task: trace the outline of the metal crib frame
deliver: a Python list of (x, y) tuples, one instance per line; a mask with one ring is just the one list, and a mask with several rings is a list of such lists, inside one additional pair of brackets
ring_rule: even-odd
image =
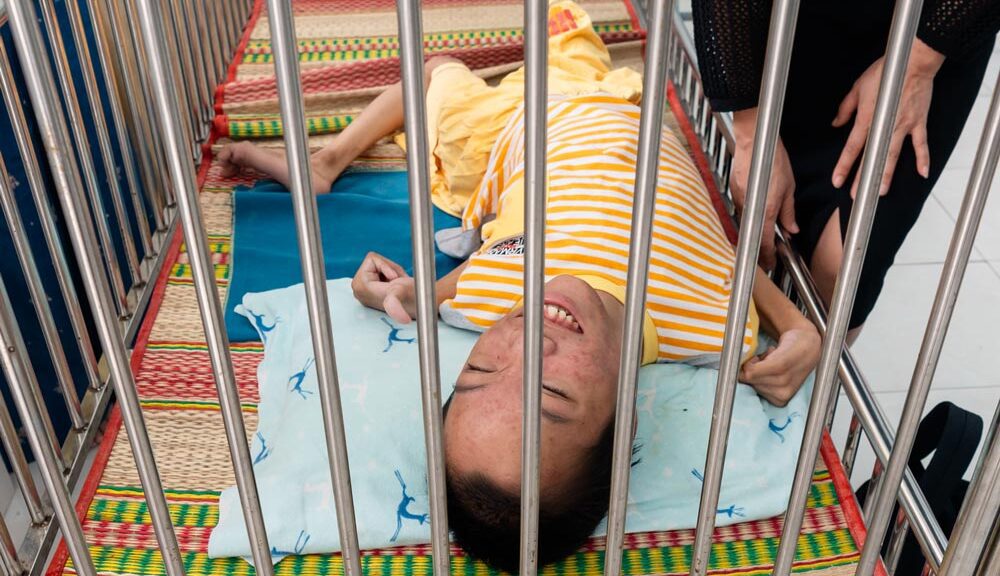
[[(0, 279), (0, 358), (45, 486), (43, 492), (33, 482), (8, 414), (0, 401), (0, 434), (35, 526), (19, 546), (0, 521), (0, 575), (40, 574), (58, 529), (65, 540), (78, 574), (96, 574), (70, 494), (112, 391), (118, 398), (167, 574), (181, 576), (184, 571), (140, 407), (126, 344), (131, 341), (163, 261), (165, 241), (182, 225), (218, 391), (231, 457), (258, 573), (274, 574), (199, 204), (192, 159), (198, 161), (212, 115), (212, 88), (222, 80), (252, 3), (246, 0), (86, 0), (118, 142), (113, 142), (99, 105), (90, 110), (98, 136), (97, 154), (109, 174), (115, 173), (114, 149), (124, 158), (125, 183), (113, 182), (113, 220), (120, 229), (131, 284), (126, 286), (105, 214), (87, 136), (51, 0), (41, 0), (60, 82), (50, 68), (31, 0), (8, 0), (8, 16), (63, 214), (100, 338), (100, 363), (79, 306), (68, 307), (91, 387), (80, 401), (76, 393), (12, 189), (0, 162), (0, 195), (75, 429), (63, 445), (57, 443), (3, 281)], [(894, 17), (871, 135), (862, 161), (859, 195), (846, 233), (845, 256), (829, 312), (818, 297), (806, 267), (784, 238), (778, 238), (783, 279), (825, 338), (774, 574), (790, 571), (822, 433), (831, 420), (838, 388), (846, 393), (854, 413), (843, 466), (850, 471), (863, 432), (884, 467), (865, 512), (869, 530), (857, 574), (870, 576), (897, 498), (903, 511), (894, 527), (891, 567), (908, 530), (913, 530), (934, 573), (956, 575), (1000, 573), (1000, 445), (995, 416), (962, 513), (950, 540), (946, 538), (906, 465), (1000, 152), (1000, 89), (996, 90), (914, 372), (904, 411), (894, 432), (844, 342), (921, 0), (899, 0)], [(731, 120), (713, 111), (703, 93), (690, 37), (670, 0), (651, 1), (619, 386), (605, 575), (621, 573), (631, 440), (662, 116), (670, 79), (700, 141), (719, 189), (727, 192), (733, 146)], [(362, 575), (291, 8), (287, 0), (266, 0), (337, 516), (347, 576)], [(706, 575), (743, 335), (763, 225), (763, 207), (778, 135), (798, 0), (775, 0), (760, 98), (760, 115), (736, 260), (694, 548), (691, 575)], [(434, 573), (450, 573), (420, 9), (417, 0), (398, 0), (415, 275), (418, 305), (419, 356), (431, 502)], [(547, 12), (545, 0), (525, 1), (526, 253), (521, 573), (537, 574)], [(78, 302), (5, 53), (0, 55), (0, 84), (66, 302)], [(101, 102), (78, 7), (70, 7), (73, 41), (83, 62), (87, 102)], [(130, 227), (138, 228), (142, 260)]]

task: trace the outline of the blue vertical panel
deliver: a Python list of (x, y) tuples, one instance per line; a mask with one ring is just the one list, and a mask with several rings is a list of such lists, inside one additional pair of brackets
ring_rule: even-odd
[[(15, 195), (41, 278), (48, 291), (51, 307), (78, 390), (81, 396), (87, 385), (86, 373), (56, 276), (28, 183), (23, 160), (19, 153), (7, 112), (4, 108), (0, 113), (0, 134), (8, 135), (0, 139), (0, 150), (13, 184)], [(16, 257), (10, 233), (5, 220), (0, 217), (0, 272), (8, 289), (20, 330), (23, 336), (56, 432), (63, 438), (71, 426), (58, 386), (55, 373), (25, 281), (23, 272)], [(11, 59), (10, 63), (26, 117), (48, 197), (55, 210), (57, 226), (77, 290), (82, 294), (83, 289), (63, 221), (47, 161), (23, 80), (8, 26), (4, 24), (0, 29), (0, 37)], [(0, 372), (0, 392), (10, 408), (18, 425), (16, 412), (8, 399), (9, 387)], [(89, 305), (84, 297), (76, 304), (82, 307), (86, 318), (90, 319)], [(93, 325), (87, 324), (93, 343), (99, 345)]]

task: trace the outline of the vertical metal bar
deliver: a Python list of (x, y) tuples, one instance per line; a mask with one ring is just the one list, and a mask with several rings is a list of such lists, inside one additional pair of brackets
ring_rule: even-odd
[(647, 56), (639, 129), (625, 302), (624, 326), (618, 377), (609, 512), (604, 572), (606, 576), (617, 576), (621, 570), (629, 479), (631, 469), (637, 381), (642, 354), (642, 335), (657, 184), (668, 66), (668, 47), (673, 2), (669, 0), (655, 0), (652, 7), (650, 37), (646, 52)]
[[(30, 133), (10, 66), (6, 48), (0, 42), (0, 88), (12, 127), (27, 179), (27, 184), (33, 197), (40, 224), (53, 265), (60, 290), (65, 302), (80, 302), (55, 221), (54, 211), (46, 192), (46, 187), (30, 137)], [(103, 386), (98, 369), (98, 362), (82, 310), (77, 306), (68, 306), (67, 310), (84, 366), (90, 388), (96, 391)]]
[(976, 576), (988, 576), (1000, 574), (1000, 516), (994, 522), (993, 532), (989, 551), (984, 556), (976, 572)]
[[(843, 348), (851, 312), (878, 199), (878, 187), (883, 173), (907, 63), (923, 0), (902, 0), (896, 5), (876, 107), (862, 162), (860, 184), (845, 238), (843, 262), (835, 286), (828, 327), (823, 345), (801, 449), (775, 567), (775, 575), (784, 576), (791, 570), (807, 497), (824, 428), (830, 390), (837, 375), (837, 364)], [(885, 529), (880, 533), (869, 532), (866, 547), (871, 548), (867, 559), (863, 558), (858, 573), (867, 576), (873, 570)]]
[(0, 572), (6, 576), (18, 576), (23, 574), (24, 570), (17, 556), (17, 549), (10, 535), (5, 519), (0, 515)]
[(426, 107), (424, 93), (423, 36), (419, 0), (397, 0), (397, 12), (401, 65), (408, 174), (411, 212), (412, 246), (417, 305), (418, 342), (422, 388), (422, 403), (432, 530), (433, 574), (445, 576), (450, 575), (450, 560), (443, 439), (438, 345), (433, 213), (430, 198), (429, 154)]
[(347, 449), (336, 364), (334, 340), (327, 293), (325, 269), (315, 196), (312, 191), (308, 136), (306, 131), (293, 16), (290, 4), (282, 0), (268, 0), (269, 20), (278, 92), (284, 131), (284, 139), (291, 177), (291, 189), (311, 332), (320, 393), (341, 546), (347, 576), (361, 576), (361, 566)]
[(736, 385), (743, 350), (749, 302), (751, 298), (762, 233), (774, 234), (774, 230), (764, 230), (764, 212), (773, 161), (777, 143), (799, 4), (799, 0), (779, 0), (773, 6), (758, 109), (758, 116), (744, 211), (741, 223), (720, 363), (696, 532), (692, 553), (691, 576), (707, 575), (711, 551), (711, 538), (715, 524)]
[(899, 514), (895, 522), (890, 538), (889, 547), (885, 559), (886, 570), (890, 575), (895, 574), (897, 568), (909, 533), (909, 524), (904, 515)]
[[(47, 439), (46, 424), (49, 416), (38, 403), (32, 389), (38, 388), (22, 337), (18, 329), (4, 281), (0, 277), (0, 362), (9, 385), (12, 399), (18, 410), (48, 494), (53, 503), (54, 511), (77, 572), (85, 576), (97, 576), (93, 565), (81, 526), (67, 488), (63, 483), (62, 462)], [(19, 0), (13, 0), (8, 6), (12, 8)], [(15, 18), (11, 8), (11, 22)]]
[[(929, 318), (898, 427), (896, 442), (883, 475), (881, 488), (875, 495), (872, 518), (868, 527), (869, 536), (859, 561), (862, 575), (867, 576), (874, 567), (904, 471), (907, 467), (909, 457), (958, 296), (1000, 154), (1000, 91), (995, 91), (970, 178), (940, 279), (936, 296)], [(946, 551), (945, 566), (950, 561)], [(995, 464), (1000, 467), (1000, 459)]]
[(77, 430), (83, 429), (86, 425), (75, 384), (49, 302), (48, 294), (38, 271), (37, 265), (16, 201), (5, 163), (0, 157), (0, 202), (15, 249), (35, 310), (52, 362), (60, 392), (63, 397), (73, 428)]
[(217, 58), (213, 42), (215, 38), (211, 31), (211, 26), (206, 8), (203, 0), (194, 0), (193, 5), (194, 13), (193, 18), (201, 47), (201, 53), (199, 65), (204, 82), (206, 94), (204, 113), (204, 121), (210, 124), (214, 116), (214, 89), (216, 85), (215, 69)]
[(159, 23), (163, 17), (156, 0), (141, 0), (137, 5), (141, 29), (151, 56), (149, 62), (157, 116), (164, 137), (173, 180), (178, 184), (178, 207), (192, 270), (200, 313), (206, 336), (227, 439), (255, 565), (259, 573), (269, 576), (274, 573), (244, 425), (237, 386), (214, 275), (214, 270), (199, 209), (197, 185), (193, 167), (186, 155), (187, 149), (178, 119), (181, 113), (167, 81), (168, 73), (166, 43)]
[(224, 32), (228, 47), (227, 52), (227, 58), (231, 57), (237, 44), (238, 30), (237, 19), (234, 14), (236, 7), (231, 0), (222, 0), (223, 13), (224, 17)]
[(520, 571), (521, 576), (535, 576), (538, 568), (538, 528), (540, 505), (539, 470), (540, 466), (541, 382), (543, 369), (542, 338), (544, 325), (543, 316), (545, 273), (544, 253), (547, 183), (546, 173), (548, 16), (547, 3), (543, 0), (526, 0), (524, 4), (524, 43), (525, 65), (524, 96), (524, 182), (525, 200), (524, 227), (525, 237), (524, 264), (524, 336), (522, 393), (523, 400), (521, 466)]
[[(879, 462), (887, 462), (894, 442), (894, 434), (857, 365), (849, 349), (844, 348), (838, 364), (838, 373), (844, 384), (843, 388), (854, 409), (863, 429), (868, 435), (875, 455)], [(907, 469), (899, 499), (925, 556), (934, 571), (939, 566), (944, 554), (947, 540), (915, 478)], [(793, 252), (787, 240), (779, 233), (777, 239), (778, 254), (786, 264), (809, 316), (824, 337), (827, 329), (826, 312), (811, 278), (804, 272), (807, 268), (800, 255)]]
[(213, 43), (218, 52), (215, 64), (216, 68), (215, 73), (217, 83), (224, 80), (229, 59), (232, 55), (229, 44), (225, 28), (224, 9), (223, 3), (216, 0), (209, 0), (209, 5), (207, 8), (211, 13), (213, 36)]
[(970, 486), (961, 513), (957, 519), (939, 572), (939, 576), (960, 576), (972, 573), (986, 550), (994, 524), (997, 520), (1000, 507), (1000, 436), (993, 435), (992, 442), (983, 449), (982, 465), (978, 476)]
[(169, 28), (172, 32), (171, 42), (176, 54), (177, 69), (180, 75), (179, 81), (183, 88), (183, 93), (186, 97), (186, 105), (180, 107), (179, 111), (189, 117), (193, 138), (192, 145), (196, 146), (194, 141), (201, 140), (202, 136), (200, 122), (199, 106), (197, 100), (197, 92), (193, 70), (194, 59), (191, 53), (191, 44), (186, 28), (186, 22), (183, 15), (184, 8), (182, 3), (169, 0), (165, 0), (161, 4), (164, 8), (165, 21), (169, 20)]
[(159, 181), (158, 194), (153, 190), (157, 203), (165, 213), (166, 208), (174, 206), (175, 202), (172, 183), (169, 178), (168, 170), (164, 169), (165, 156), (159, 136), (152, 127), (151, 120), (154, 116), (151, 93), (149, 88), (150, 82), (144, 63), (148, 61), (144, 45), (135, 22), (134, 3), (121, 4), (118, 0), (103, 0), (109, 3), (115, 35), (119, 42), (119, 49), (126, 59), (129, 69), (129, 76), (133, 79), (135, 94), (140, 95), (142, 107), (133, 107), (133, 111), (141, 129), (141, 135), (150, 146), (150, 157), (152, 166)]
[(849, 480), (852, 476), (853, 470), (860, 444), (863, 429), (856, 413), (851, 417), (842, 457), (842, 463), (846, 475)]
[[(191, 103), (191, 98), (187, 80), (182, 65), (183, 60), (173, 14), (173, 0), (160, 0), (160, 12), (163, 16), (162, 24), (170, 56), (170, 70), (173, 75), (173, 84), (177, 92), (177, 101), (182, 104), (181, 117), (184, 121), (185, 132), (184, 137), (190, 149), (191, 157), (197, 160), (197, 155), (195, 151), (197, 148), (194, 122), (190, 113)], [(146, 57), (140, 61), (147, 64), (150, 48), (144, 40), (143, 47)], [(138, 19), (137, 12), (133, 12), (133, 26)], [(169, 154), (165, 149), (164, 158)], [(137, 6), (138, 0), (132, 0)], [(150, 100), (154, 99), (150, 94)], [(133, 10), (138, 10), (134, 6)]]
[(186, 77), (185, 80), (190, 91), (189, 100), (189, 110), (195, 130), (194, 134), (197, 141), (202, 142), (207, 139), (209, 132), (209, 125), (205, 117), (205, 110), (204, 105), (207, 100), (203, 92), (201, 79), (198, 73), (200, 66), (200, 44), (197, 38), (196, 28), (193, 30), (194, 23), (190, 15), (192, 0), (184, 2), (172, 2), (179, 47), (182, 53), (182, 69)]
[(197, 91), (198, 107), (196, 111), (200, 117), (203, 136), (207, 138), (212, 117), (211, 108), (212, 94), (210, 90), (206, 69), (206, 54), (203, 44), (203, 38), (200, 28), (201, 23), (197, 16), (195, 6), (199, 4), (198, 0), (190, 0), (183, 4), (183, 13), (192, 54), (192, 62), (194, 81)]
[[(65, 50), (55, 15), (50, 13), (51, 1), (42, 4), (44, 21), (48, 32), (63, 98), (77, 146), (77, 152), (87, 185), (87, 189), (94, 209), (96, 222), (107, 271), (115, 293), (119, 316), (124, 319), (130, 313), (126, 290), (117, 259), (101, 193), (102, 188), (97, 178), (90, 145)], [(48, 62), (43, 59), (39, 63), (48, 67)]]
[(20, 442), (18, 434), (8, 409), (6, 402), (0, 402), (0, 440), (6, 453), (31, 520), (33, 524), (38, 525), (44, 524), (49, 516), (45, 506), (42, 501)]
[[(110, 191), (112, 206), (121, 238), (123, 249), (133, 285), (140, 284), (143, 280), (137, 253), (124, 206), (123, 195), (111, 147), (110, 138), (94, 71), (88, 43), (82, 32), (82, 24), (76, 4), (70, 1), (66, 6), (77, 9), (77, 13), (70, 12), (71, 37), (76, 48), (79, 67), (84, 80), (84, 93), (87, 98), (97, 138), (98, 148)], [(40, 4), (57, 65), (64, 75), (63, 82), (71, 86), (73, 81), (64, 40), (59, 29), (58, 18), (54, 0), (43, 0)], [(79, 112), (79, 103), (75, 101), (77, 97), (75, 86), (67, 90), (64, 86), (64, 98), (73, 98), (74, 102), (65, 104), (71, 114)], [(80, 123), (83, 140), (77, 139), (78, 146), (87, 148), (88, 161), (93, 162), (90, 146), (83, 123), (83, 117), (79, 116), (75, 121)], [(104, 186), (95, 180), (97, 188), (94, 194), (99, 195)]]
[[(154, 166), (149, 138), (143, 135), (142, 117), (137, 111), (136, 99), (144, 100), (144, 92), (137, 86), (137, 74), (122, 43), (126, 37), (119, 34), (114, 8), (109, 8), (107, 0), (90, 0), (89, 8), (105, 72), (114, 70), (114, 79), (108, 79), (108, 87), (117, 103), (128, 110), (132, 125), (127, 124), (120, 108), (112, 107), (119, 140), (119, 146), (122, 151), (137, 213), (140, 214), (140, 231), (149, 236), (150, 232), (144, 209), (140, 210), (142, 203), (138, 198), (136, 192), (139, 181), (152, 209), (156, 230), (162, 230), (166, 228), (163, 202), (161, 196), (155, 192), (159, 175)], [(143, 237), (143, 244), (147, 257), (152, 257), (155, 249), (151, 247), (151, 238)], [(133, 150), (137, 151), (141, 175), (141, 181), (135, 173)], [(148, 241), (151, 248), (145, 248)]]
[[(98, 137), (100, 150), (115, 201), (115, 208), (126, 245), (126, 253), (137, 258), (127, 215), (123, 204), (124, 194), (117, 172), (110, 136), (110, 131), (106, 120), (94, 69), (94, 61), (91, 54), (82, 16), (78, 2), (65, 2), (72, 32), (73, 41), (76, 46)], [(136, 221), (145, 258), (151, 259), (154, 255), (150, 230), (144, 206), (139, 196), (139, 183), (131, 150), (124, 133), (125, 127), (119, 106), (121, 101), (114, 78), (114, 71), (110, 66), (100, 32), (95, 20), (94, 11), (91, 7), (90, 13), (99, 64), (103, 73), (119, 147)], [(133, 271), (133, 287), (145, 284), (142, 268)]]
[[(81, 177), (73, 157), (68, 130), (59, 112), (59, 105), (55, 95), (55, 84), (50, 70), (44, 61), (45, 51), (29, 0), (8, 0), (7, 5), (10, 25), (43, 140), (84, 285), (96, 320), (96, 326), (110, 371), (132, 452), (144, 492), (166, 572), (169, 576), (180, 576), (184, 573), (164, 494), (143, 417), (127, 352), (122, 340), (110, 293), (97, 252), (97, 243), (89, 209), (84, 198)], [(72, 505), (67, 508), (72, 516)]]

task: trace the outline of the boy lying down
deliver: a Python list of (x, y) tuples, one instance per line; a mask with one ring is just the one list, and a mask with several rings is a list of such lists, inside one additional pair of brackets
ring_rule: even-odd
[[(638, 131), (641, 77), (629, 69), (610, 70), (610, 57), (584, 11), (569, 0), (550, 4), (548, 136), (548, 177), (541, 469), (540, 560), (545, 564), (577, 550), (606, 514), (609, 499), (613, 432)], [(461, 217), (464, 230), (478, 230), (482, 243), (461, 266), (436, 282), (440, 316), (446, 323), (482, 332), (444, 409), (449, 521), (456, 540), (466, 551), (498, 567), (516, 571), (518, 562), (523, 324), (523, 69), (513, 72), (492, 88), (456, 60), (437, 56), (426, 63), (428, 124), (432, 156), (432, 195), (436, 206)], [(677, 138), (668, 132), (662, 138), (643, 344), (643, 363), (676, 362), (711, 365), (719, 360), (735, 257), (699, 175)], [(745, 334), (741, 379), (770, 402), (781, 406), (793, 396), (818, 360), (820, 339), (816, 330), (759, 268)], [(353, 159), (380, 139), (403, 128), (402, 90), (397, 84), (378, 96), (337, 139), (311, 157), (314, 192), (324, 194)], [(396, 263), (371, 252), (360, 266), (352, 285), (358, 301), (405, 323), (416, 317), (413, 279)], [(241, 142), (225, 149), (220, 157), (228, 171), (253, 168), (288, 185), (288, 169), (283, 157)], [(754, 356), (759, 328), (777, 340), (777, 346), (761, 356)]]

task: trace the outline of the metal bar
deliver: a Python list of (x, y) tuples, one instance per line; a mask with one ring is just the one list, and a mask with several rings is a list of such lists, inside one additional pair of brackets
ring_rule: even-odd
[[(835, 285), (828, 327), (823, 345), (801, 449), (775, 567), (775, 575), (786, 576), (791, 570), (807, 497), (824, 428), (828, 401), (837, 373), (837, 364), (843, 348), (878, 197), (878, 189), (884, 168), (907, 62), (923, 0), (902, 0), (896, 5), (874, 117), (862, 161), (860, 184), (845, 238), (843, 263)], [(884, 534), (869, 532), (867, 543), (873, 552), (860, 568), (859, 575), (868, 576), (871, 572)]]
[[(97, 138), (98, 148), (105, 173), (125, 257), (133, 285), (142, 283), (143, 279), (138, 256), (123, 201), (124, 196), (120, 184), (111, 146), (110, 137), (88, 43), (82, 28), (82, 22), (76, 2), (68, 2), (71, 37), (76, 48), (79, 68), (84, 80), (84, 93), (87, 98)], [(43, 0), (40, 4), (57, 65), (66, 75), (65, 82), (72, 83), (69, 68), (69, 62), (64, 41), (59, 30), (58, 19), (54, 0)], [(74, 86), (71, 93), (64, 90), (64, 98), (77, 98)], [(79, 103), (66, 104), (67, 109), (79, 111)], [(78, 140), (78, 146), (90, 146), (88, 140)], [(97, 195), (103, 187), (98, 182)], [(78, 120), (82, 124), (83, 120), (81, 115)], [(85, 129), (79, 133), (86, 135)]]
[(166, 29), (166, 37), (171, 47), (172, 54), (171, 63), (177, 75), (176, 79), (181, 95), (179, 102), (184, 104), (180, 108), (180, 112), (186, 120), (188, 128), (187, 137), (192, 156), (197, 162), (200, 158), (200, 148), (197, 143), (201, 138), (197, 111), (198, 107), (191, 70), (193, 63), (189, 49), (190, 47), (183, 28), (184, 22), (180, 13), (182, 9), (178, 3), (172, 0), (161, 0), (161, 11)]
[(297, 46), (292, 11), (289, 3), (281, 0), (268, 0), (268, 13), (278, 92), (284, 131), (284, 139), (291, 177), (291, 190), (301, 257), (303, 277), (319, 388), (342, 554), (347, 576), (362, 576), (347, 448), (336, 363), (334, 340), (327, 292), (325, 268), (316, 201), (313, 193), (308, 138), (304, 118), (304, 108), (299, 71)]
[(799, 4), (799, 0), (782, 0), (775, 3), (772, 13), (761, 88), (756, 129), (744, 212), (742, 216), (722, 351), (706, 460), (696, 533), (692, 553), (691, 576), (707, 575), (711, 551), (711, 538), (714, 528), (736, 387), (744, 345), (747, 314), (752, 293), (762, 233), (774, 233), (764, 229), (764, 212), (773, 161), (777, 144)]
[(167, 81), (168, 68), (166, 42), (158, 23), (163, 16), (155, 0), (141, 0), (138, 5), (141, 29), (149, 50), (149, 61), (156, 111), (165, 141), (172, 178), (178, 185), (178, 206), (199, 306), (199, 310), (206, 336), (227, 439), (255, 565), (258, 572), (267, 576), (274, 573), (248, 444), (237, 386), (214, 275), (214, 269), (198, 203), (198, 192), (194, 169), (186, 155), (187, 151), (178, 119), (181, 113)]
[(438, 346), (433, 211), (430, 199), (429, 150), (424, 89), (423, 38), (419, 0), (397, 0), (397, 12), (401, 65), (408, 174), (411, 212), (412, 246), (417, 309), (418, 347), (422, 388), (422, 402), (430, 507), (433, 562), (433, 574), (443, 576), (450, 575), (449, 531), (447, 518), (446, 476), (442, 429), (442, 408)]
[[(106, 266), (114, 292), (120, 318), (125, 318), (130, 313), (126, 290), (117, 259), (101, 193), (102, 188), (97, 178), (90, 145), (79, 102), (73, 82), (69, 63), (51, 0), (41, 4), (45, 24), (51, 46), (63, 99), (77, 147), (77, 152), (95, 214), (95, 219)], [(42, 59), (39, 64), (48, 66), (47, 60)]]
[(524, 222), (525, 241), (523, 282), (524, 306), (522, 405), (523, 409), (521, 434), (520, 571), (521, 576), (534, 576), (538, 570), (538, 536), (540, 504), (540, 480), (541, 381), (543, 370), (543, 348), (545, 263), (544, 256), (547, 183), (546, 167), (548, 98), (547, 93), (548, 15), (547, 3), (543, 0), (526, 0), (524, 4), (524, 52), (525, 58), (524, 99), (524, 187), (525, 199)]
[[(85, 576), (97, 576), (67, 487), (63, 483), (63, 469), (61, 460), (47, 439), (46, 423), (49, 419), (47, 413), (38, 402), (32, 390), (38, 387), (23, 340), (15, 319), (4, 281), (0, 277), (0, 362), (7, 380), (13, 401), (17, 408), (49, 497), (53, 500), (54, 511), (77, 572)], [(14, 5), (18, 0), (9, 3), (10, 21), (14, 21)]]
[[(115, 123), (119, 138), (119, 146), (122, 151), (127, 170), (131, 167), (133, 175), (128, 175), (135, 199), (135, 187), (132, 183), (134, 172), (132, 149), (138, 151), (142, 188), (151, 206), (156, 230), (166, 229), (163, 200), (155, 191), (161, 174), (154, 168), (155, 162), (149, 142), (151, 137), (145, 136), (143, 121), (145, 117), (138, 113), (136, 99), (144, 100), (144, 93), (138, 85), (138, 74), (129, 55), (125, 53), (123, 41), (128, 37), (120, 33), (116, 15), (117, 8), (108, 6), (108, 0), (90, 0), (89, 8), (98, 44), (102, 51), (102, 61), (105, 71), (114, 70), (114, 80), (109, 83), (109, 89), (114, 86), (113, 96), (118, 104), (128, 110), (132, 125), (126, 124), (124, 116), (119, 109), (113, 107)], [(141, 222), (146, 222), (139, 229), (148, 233), (149, 225), (140, 201), (136, 205), (136, 210), (141, 213)], [(153, 250), (146, 251), (147, 257), (154, 257)]]
[(900, 513), (895, 522), (890, 538), (889, 548), (885, 560), (886, 570), (890, 575), (895, 574), (897, 568), (909, 533), (909, 524), (904, 515)]
[[(955, 230), (944, 266), (898, 427), (896, 442), (883, 475), (882, 487), (875, 495), (872, 520), (868, 526), (869, 536), (859, 562), (862, 576), (867, 576), (874, 568), (903, 473), (907, 468), (909, 457), (944, 342), (979, 225), (1000, 154), (1000, 91), (995, 91), (966, 192), (956, 223)], [(945, 552), (945, 568), (949, 562), (949, 555)], [(966, 574), (974, 567), (973, 563), (968, 570), (955, 573)], [(1000, 459), (994, 464), (1000, 466)], [(919, 5), (916, 12), (919, 17)]]
[(6, 576), (18, 576), (24, 573), (23, 567), (18, 557), (16, 547), (12, 539), (5, 520), (0, 514), (0, 573)]
[(33, 524), (38, 525), (45, 523), (48, 519), (49, 515), (38, 491), (16, 429), (5, 401), (0, 403), (0, 440), (6, 453), (31, 520)]
[(846, 439), (842, 455), (842, 463), (848, 480), (852, 477), (853, 470), (859, 448), (863, 430), (857, 414), (852, 414)]
[[(888, 460), (894, 441), (894, 433), (873, 395), (850, 350), (845, 348), (838, 363), (838, 373), (844, 385), (843, 389), (853, 407), (863, 429), (869, 438), (876, 458), (883, 463)], [(933, 569), (937, 569), (943, 557), (947, 540), (916, 480), (908, 469), (905, 474), (900, 496), (900, 500), (923, 552)], [(777, 240), (778, 253), (787, 267), (810, 318), (825, 337), (827, 320), (823, 303), (819, 300), (815, 286), (806, 272), (807, 267), (799, 255), (792, 250), (787, 240), (779, 232)]]
[(49, 353), (55, 373), (60, 392), (63, 397), (73, 428), (79, 430), (86, 426), (75, 384), (49, 302), (47, 291), (39, 274), (37, 264), (16, 201), (5, 163), (0, 157), (0, 206), (6, 218), (7, 225), (35, 310)]
[(50, 70), (43, 59), (45, 51), (40, 32), (29, 0), (11, 0), (7, 2), (9, 21), (35, 113), (37, 118), (65, 219), (91, 307), (118, 401), (164, 563), (166, 573), (170, 576), (182, 576), (183, 569), (166, 502), (139, 402), (127, 352), (121, 338), (109, 288), (96, 249), (97, 243), (78, 168), (74, 161), (68, 130), (59, 112), (59, 105), (55, 95), (55, 84)]
[(165, 155), (159, 135), (153, 130), (151, 120), (154, 116), (150, 86), (151, 82), (146, 68), (142, 63), (148, 62), (146, 49), (138, 30), (137, 19), (134, 12), (134, 1), (120, 5), (118, 0), (106, 0), (116, 16), (113, 20), (119, 26), (115, 36), (120, 39), (128, 38), (131, 45), (131, 53), (125, 45), (120, 44), (123, 54), (131, 54), (135, 58), (129, 58), (128, 62), (133, 71), (138, 90), (142, 95), (143, 109), (136, 109), (135, 112), (141, 123), (143, 134), (152, 145), (151, 156), (153, 166), (160, 180), (162, 197), (160, 204), (166, 208), (174, 206), (176, 202), (173, 191), (173, 185), (169, 177), (169, 171), (164, 168)]
[(673, 6), (672, 0), (655, 0), (650, 19), (651, 27), (643, 85), (643, 99), (640, 115), (628, 266), (626, 285), (623, 337), (618, 375), (612, 467), (605, 566), (605, 576), (617, 576), (621, 571), (628, 489), (633, 450), (633, 437), (638, 371), (642, 356), (642, 334), (645, 315), (645, 302), (649, 268), (650, 251), (659, 172), (660, 148), (666, 92), (670, 22)]
[(225, 28), (225, 24), (224, 7), (222, 2), (214, 1), (210, 1), (208, 8), (212, 15), (212, 21), (214, 33), (213, 38), (215, 46), (218, 50), (216, 63), (216, 83), (220, 82), (225, 78), (228, 62), (232, 54), (229, 44)]
[(200, 26), (203, 22), (198, 19), (195, 6), (200, 4), (200, 0), (191, 0), (183, 4), (183, 13), (193, 57), (192, 65), (199, 106), (197, 112), (200, 116), (202, 132), (205, 140), (208, 136), (212, 114), (211, 104), (212, 98), (206, 67), (207, 58)]
[[(93, 58), (91, 54), (82, 16), (78, 2), (65, 2), (74, 43), (77, 49), (98, 137), (102, 157), (115, 202), (115, 209), (126, 244), (126, 253), (136, 258), (132, 281), (133, 287), (144, 285), (146, 279), (139, 264), (126, 210), (123, 203), (124, 194), (116, 167), (108, 125), (106, 120), (94, 69)], [(95, 21), (94, 10), (90, 9), (90, 14), (97, 51), (98, 61), (103, 73), (119, 147), (122, 156), (123, 166), (144, 255), (148, 259), (154, 256), (150, 229), (144, 206), (139, 195), (139, 184), (131, 149), (124, 134), (125, 127), (119, 106), (121, 101), (114, 78), (114, 71), (109, 64), (103, 40)]]
[(209, 17), (209, 13), (204, 0), (195, 0), (194, 5), (194, 18), (202, 46), (202, 58), (200, 63), (205, 81), (205, 88), (207, 92), (207, 98), (205, 104), (205, 115), (204, 120), (210, 124), (214, 116), (214, 92), (218, 79), (216, 75), (218, 55), (215, 45), (217, 38), (212, 32)]
[[(46, 191), (46, 185), (42, 175), (20, 99), (10, 66), (6, 48), (0, 42), (0, 88), (25, 172), (28, 186), (33, 197), (39, 221), (53, 265), (60, 290), (65, 302), (78, 302), (79, 298), (55, 221), (54, 211)], [(98, 370), (98, 362), (82, 310), (77, 306), (68, 306), (67, 311), (72, 329), (81, 355), (90, 388), (96, 390), (103, 386)]]
[(988, 576), (1000, 574), (1000, 517), (998, 517), (994, 523), (990, 549), (984, 556), (976, 572), (976, 576)]
[(962, 509), (953, 529), (939, 574), (941, 576), (960, 576), (973, 573), (981, 557), (988, 552), (987, 547), (994, 524), (997, 520), (1000, 507), (1000, 436), (993, 435), (992, 441), (988, 446), (984, 446), (981, 473), (970, 486)]
[(207, 86), (200, 72), (203, 57), (195, 23), (191, 14), (193, 9), (192, 0), (186, 2), (171, 2), (174, 8), (179, 44), (183, 44), (183, 66), (189, 88), (191, 90), (190, 113), (195, 131), (196, 140), (201, 143), (208, 139), (210, 127), (208, 122), (206, 104), (209, 98), (206, 92)]

